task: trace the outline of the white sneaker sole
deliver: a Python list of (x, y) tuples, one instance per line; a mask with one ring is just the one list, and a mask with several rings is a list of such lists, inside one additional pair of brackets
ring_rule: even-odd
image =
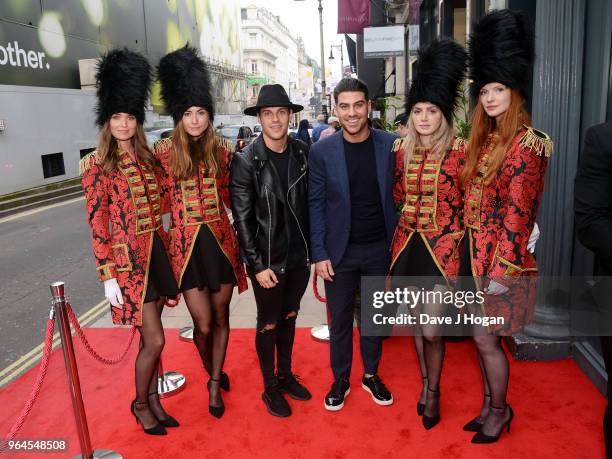
[(346, 399), (346, 398), (350, 392), (350, 386), (345, 392), (344, 397), (344, 401), (339, 405), (335, 406), (327, 405), (324, 399), (324, 406), (326, 410), (331, 411), (337, 411), (341, 410), (344, 406), (344, 402)]
[(391, 399), (387, 401), (380, 400), (376, 398), (372, 392), (369, 387), (362, 383), (361, 387), (371, 395), (373, 401), (377, 404), (383, 406), (388, 406), (393, 404), (394, 400), (393, 401), (393, 396), (391, 396)]

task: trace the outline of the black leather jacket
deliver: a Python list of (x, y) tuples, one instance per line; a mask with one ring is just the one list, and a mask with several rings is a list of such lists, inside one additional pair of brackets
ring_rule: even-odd
[(308, 180), (307, 157), (309, 147), (305, 143), (288, 137), (288, 145), (290, 154), (289, 165), (289, 185), (287, 195), (284, 195), (279, 176), (276, 170), (269, 159), (262, 134), (241, 152), (234, 155), (231, 167), (230, 188), (234, 225), (238, 234), (241, 256), (250, 272), (258, 273), (268, 268), (281, 273), (285, 272), (289, 246), (289, 227), (283, 223), (293, 218), (297, 220), (298, 228), (306, 250), (306, 264), (310, 263), (308, 210), (307, 189)]

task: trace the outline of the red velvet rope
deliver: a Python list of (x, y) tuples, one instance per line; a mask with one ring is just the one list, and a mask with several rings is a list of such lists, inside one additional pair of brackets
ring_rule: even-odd
[(0, 445), (0, 452), (6, 450), (8, 441), (12, 440), (19, 433), (39, 396), (40, 390), (46, 376), (52, 347), (55, 322), (55, 319), (48, 319), (46, 329), (43, 353), (37, 377), (29, 397), (24, 406), (19, 416), (2, 443)]
[(71, 323), (77, 334), (81, 340), (83, 345), (94, 359), (106, 365), (114, 365), (120, 363), (126, 355), (130, 348), (134, 338), (137, 327), (133, 327), (125, 349), (117, 356), (113, 358), (107, 358), (102, 356), (96, 352), (88, 341), (83, 331), (80, 326), (76, 317), (69, 303), (66, 303), (66, 310)]
[(320, 294), (318, 290), (317, 278), (318, 278), (316, 271), (314, 272), (313, 281), (313, 286), (312, 284), (314, 294), (317, 299), (318, 300), (323, 303), (326, 303), (326, 298), (320, 295)]

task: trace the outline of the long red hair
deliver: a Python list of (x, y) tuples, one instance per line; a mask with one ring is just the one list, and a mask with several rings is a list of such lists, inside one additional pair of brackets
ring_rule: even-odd
[(520, 128), (524, 125), (531, 126), (531, 119), (524, 107), (524, 99), (518, 90), (511, 89), (511, 98), (510, 105), (498, 124), (496, 119), (487, 115), (479, 100), (473, 112), (471, 131), (466, 150), (466, 164), (460, 176), (460, 185), (463, 190), (469, 180), (474, 177), (477, 172), (478, 157), (490, 134), (494, 134), (493, 145), (494, 145), (487, 173), (485, 177), (485, 183), (490, 183), (502, 163), (514, 137)]

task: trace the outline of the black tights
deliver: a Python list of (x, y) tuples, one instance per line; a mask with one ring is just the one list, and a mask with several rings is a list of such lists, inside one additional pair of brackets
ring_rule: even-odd
[(139, 417), (146, 428), (152, 427), (157, 424), (157, 419), (165, 419), (167, 415), (159, 402), (159, 398), (156, 394), (158, 390), (158, 373), (159, 359), (165, 343), (164, 333), (161, 318), (164, 302), (160, 300), (143, 304), (142, 319), (142, 324), (138, 329), (140, 336), (139, 351), (136, 358), (135, 366), (136, 399), (138, 403), (135, 407)]
[(211, 291), (207, 288), (200, 290), (196, 288), (189, 289), (183, 292), (186, 304), (194, 324), (193, 340), (202, 360), (203, 365), (212, 380), (210, 384), (211, 398), (211, 405), (218, 407), (221, 403), (219, 388), (219, 381), (225, 358), (229, 337), (229, 306), (233, 291), (233, 284), (221, 284), (220, 289), (216, 291)]
[[(487, 334), (474, 336), (479, 358), (482, 373), (484, 394), (490, 395), (490, 404), (488, 412), (484, 418), (483, 433), (490, 435), (496, 434), (509, 416), (509, 412), (506, 408), (506, 400), (509, 377), (509, 365), (507, 357), (501, 345), (501, 337), (494, 335)], [(486, 398), (482, 407), (486, 406)], [(481, 412), (481, 418), (483, 415), (484, 408)]]

